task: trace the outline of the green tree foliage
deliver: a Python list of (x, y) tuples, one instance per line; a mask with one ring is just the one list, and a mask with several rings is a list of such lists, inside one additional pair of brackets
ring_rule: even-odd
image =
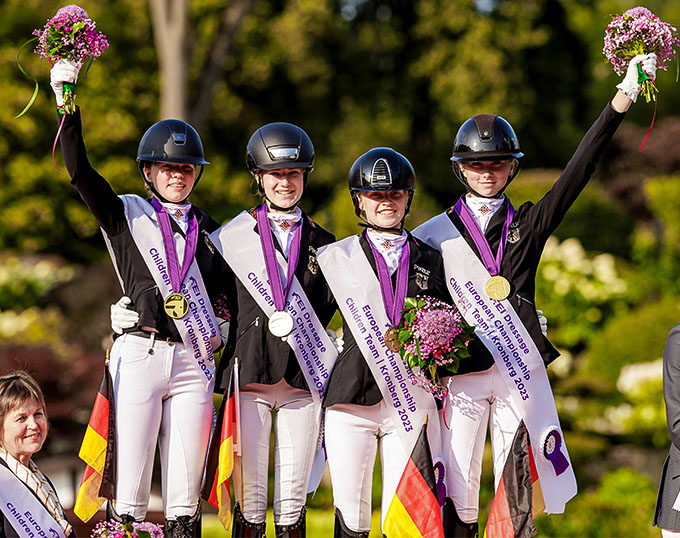
[(656, 496), (655, 485), (647, 476), (626, 468), (607, 473), (597, 489), (585, 492), (570, 502), (565, 515), (542, 516), (536, 519), (536, 526), (540, 536), (593, 538), (612, 537), (631, 537), (642, 538), (659, 536), (659, 531), (651, 526), (649, 514), (649, 506), (653, 506)]

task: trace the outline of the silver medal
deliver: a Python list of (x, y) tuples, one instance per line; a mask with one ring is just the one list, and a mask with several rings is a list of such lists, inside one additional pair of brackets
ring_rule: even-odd
[(268, 326), (269, 331), (275, 336), (282, 338), (287, 337), (293, 329), (294, 325), (294, 321), (291, 315), (284, 311), (275, 311), (269, 319)]

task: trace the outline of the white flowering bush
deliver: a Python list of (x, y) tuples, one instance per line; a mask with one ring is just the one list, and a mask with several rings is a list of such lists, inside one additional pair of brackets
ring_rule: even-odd
[(556, 345), (570, 349), (585, 345), (611, 315), (619, 309), (625, 308), (626, 283), (619, 275), (614, 257), (609, 254), (601, 254), (589, 257), (577, 239), (570, 238), (560, 242), (552, 236), (546, 244), (537, 273), (536, 303), (545, 313), (549, 321), (550, 338)]

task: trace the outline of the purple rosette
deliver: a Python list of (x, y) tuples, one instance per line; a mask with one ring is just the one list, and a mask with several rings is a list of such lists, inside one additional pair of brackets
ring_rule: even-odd
[(557, 476), (563, 473), (570, 465), (566, 457), (561, 449), (562, 445), (562, 436), (561, 432), (557, 426), (550, 426), (545, 432), (542, 437), (540, 445), (541, 451), (541, 456), (552, 465)]

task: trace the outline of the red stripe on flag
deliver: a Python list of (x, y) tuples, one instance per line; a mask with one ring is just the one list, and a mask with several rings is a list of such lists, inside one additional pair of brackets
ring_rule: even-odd
[(409, 515), (422, 535), (426, 536), (432, 533), (436, 536), (441, 532), (442, 527), (441, 512), (439, 504), (427, 483), (415, 465), (412, 459), (409, 459), (397, 489), (396, 494)]
[(496, 494), (493, 500), (485, 530), (485, 538), (507, 538), (515, 536), (515, 531), (510, 513), (503, 476), (501, 477)]
[(88, 465), (87, 464), (83, 475), (83, 476), (81, 480), (81, 486), (96, 472), (93, 468)]
[(90, 419), (88, 425), (104, 439), (108, 438), (109, 405), (109, 400), (98, 391), (95, 401)]

